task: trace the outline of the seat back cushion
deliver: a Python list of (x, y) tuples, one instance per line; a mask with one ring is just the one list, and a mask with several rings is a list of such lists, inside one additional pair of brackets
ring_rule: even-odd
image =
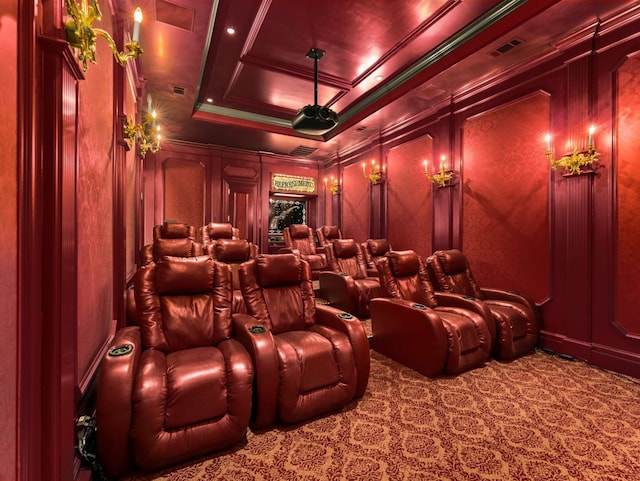
[(161, 225), (154, 228), (154, 238), (172, 239), (185, 238), (190, 238), (194, 241), (194, 234), (195, 229), (191, 226), (187, 224), (181, 223), (168, 223), (166, 222)]
[(203, 239), (215, 240), (216, 239), (231, 239), (234, 237), (233, 226), (229, 223), (219, 223), (209, 222), (205, 227), (203, 234)]
[(260, 322), (269, 327), (274, 334), (294, 330), (303, 330), (316, 323), (315, 310), (315, 302), (309, 264), (293, 254), (262, 254), (242, 264), (239, 272), (240, 282), (248, 313), (253, 316)]
[(366, 265), (359, 245), (352, 239), (334, 239), (331, 244), (331, 255), (332, 269), (336, 272), (346, 273), (355, 279), (360, 279), (367, 277), (366, 270)]
[(378, 260), (378, 266), (381, 282), (381, 287), (388, 297), (400, 298), (410, 300), (433, 308), (437, 306), (437, 302), (434, 293), (433, 288), (428, 279), (428, 275), (423, 260), (413, 251), (392, 251)]
[(148, 348), (152, 347), (167, 353), (193, 347), (215, 345), (231, 336), (231, 269), (227, 264), (214, 261), (210, 256), (182, 257), (173, 257), (165, 256), (156, 263), (139, 270), (134, 281), (135, 297), (143, 344)]
[(427, 262), (431, 278), (437, 289), (447, 292), (452, 292), (475, 297), (479, 299), (484, 299), (481, 291), (472, 273), (467, 259), (462, 252), (456, 249), (436, 251), (433, 255), (428, 258)]

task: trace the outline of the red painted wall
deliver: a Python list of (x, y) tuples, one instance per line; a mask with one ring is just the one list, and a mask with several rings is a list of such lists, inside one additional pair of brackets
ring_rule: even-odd
[(370, 182), (362, 176), (362, 168), (360, 163), (355, 163), (343, 169), (342, 220), (342, 232), (344, 238), (353, 238), (358, 242), (362, 242), (369, 238), (370, 228), (369, 224), (370, 206)]
[(539, 302), (549, 296), (549, 223), (548, 184), (549, 168), (544, 155), (544, 137), (549, 128), (549, 97), (540, 93), (476, 116), (468, 120), (464, 127), (462, 147), (463, 171), (462, 250), (468, 256), (475, 276), (481, 286), (509, 289), (522, 292)]
[[(78, 277), (77, 334), (78, 338), (77, 357), (77, 376), (80, 381), (112, 331), (113, 309), (113, 254), (114, 210), (113, 183), (114, 126), (113, 114), (114, 98), (113, 82), (114, 68), (121, 68), (113, 62), (113, 55), (106, 42), (97, 42), (97, 64), (91, 64), (85, 75), (85, 80), (79, 82), (78, 92), (79, 98), (77, 177), (77, 210), (76, 214)], [(100, 27), (112, 31), (111, 16), (104, 14)]]
[(637, 245), (640, 240), (640, 222), (638, 218), (640, 211), (640, 162), (638, 162), (637, 148), (640, 143), (640, 81), (640, 57), (630, 57), (621, 67), (618, 72), (618, 89), (616, 126), (617, 130), (617, 214), (616, 225), (617, 229), (615, 293), (615, 319), (623, 329), (632, 334), (640, 335), (640, 316), (638, 312), (637, 300), (640, 296), (640, 250)]
[(388, 199), (387, 238), (394, 250), (415, 250), (419, 255), (426, 257), (432, 253), (433, 218), (432, 185), (423, 174), (422, 160), (428, 160), (433, 168), (433, 142), (430, 136), (424, 136), (417, 139), (395, 147), (390, 150), (387, 157), (387, 193)]
[[(3, 341), (3, 348), (0, 353), (0, 411), (2, 418), (0, 433), (0, 479), (5, 480), (17, 479), (17, 441), (16, 437), (17, 415), (17, 348), (18, 344), (17, 301), (17, 228), (6, 228), (0, 238), (0, 255), (2, 259), (2, 269), (0, 269), (0, 312), (0, 337)], [(0, 98), (0, 184), (0, 220), (4, 226), (16, 226), (18, 221), (17, 216), (17, 141), (18, 137), (17, 108), (17, 19), (18, 5), (16, 0), (4, 0), (0, 9), (0, 75), (2, 81), (2, 94)]]

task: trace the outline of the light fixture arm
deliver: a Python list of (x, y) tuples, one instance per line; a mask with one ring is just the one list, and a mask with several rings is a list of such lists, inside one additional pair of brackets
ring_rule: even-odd
[(307, 53), (307, 57), (314, 59), (314, 105), (318, 105), (318, 61), (324, 56), (325, 52), (318, 49), (313, 48)]

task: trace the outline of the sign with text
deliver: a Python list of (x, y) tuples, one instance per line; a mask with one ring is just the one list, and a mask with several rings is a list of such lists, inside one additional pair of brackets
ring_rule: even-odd
[(299, 192), (310, 193), (316, 193), (316, 179), (311, 177), (304, 177), (281, 174), (273, 174), (272, 179), (272, 190), (279, 190)]

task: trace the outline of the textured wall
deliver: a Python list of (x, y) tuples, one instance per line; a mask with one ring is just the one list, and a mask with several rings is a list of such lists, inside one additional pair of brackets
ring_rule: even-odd
[(343, 190), (342, 199), (343, 203), (342, 232), (344, 238), (352, 238), (359, 242), (365, 241), (369, 236), (370, 229), (369, 225), (370, 207), (370, 190), (369, 182), (363, 177), (361, 163), (355, 163), (343, 169)]
[[(18, 344), (17, 333), (17, 228), (6, 228), (0, 238), (0, 255), (2, 259), (2, 269), (0, 269), (0, 312), (0, 336), (4, 344), (0, 356), (0, 412), (2, 416), (2, 427), (0, 431), (0, 479), (5, 480), (17, 479), (16, 470), (17, 449), (15, 436), (17, 417), (17, 356), (16, 349)], [(2, 94), (0, 98), (0, 176), (0, 219), (4, 226), (15, 226), (17, 222), (17, 111), (17, 0), (3, 0), (0, 10), (0, 75), (2, 81)]]
[(204, 225), (206, 221), (204, 203), (206, 174), (204, 166), (199, 162), (174, 158), (169, 158), (163, 162), (164, 208), (164, 220), (170, 220), (185, 223), (197, 227)]
[(432, 252), (432, 221), (433, 215), (431, 183), (423, 175), (422, 160), (428, 160), (432, 168), (435, 164), (433, 160), (433, 143), (431, 137), (426, 136), (398, 146), (390, 150), (387, 159), (387, 184), (388, 206), (387, 237), (393, 249), (398, 250), (412, 249), (422, 256), (429, 256)]
[(547, 95), (537, 94), (469, 119), (463, 128), (463, 177), (462, 246), (471, 263), (480, 286), (504, 288), (521, 291), (539, 302), (547, 297), (549, 289), (549, 240), (548, 197), (549, 167), (544, 156), (544, 136), (549, 127), (549, 104)]
[[(116, 66), (112, 53), (105, 42), (98, 41), (97, 64), (91, 64), (83, 79), (79, 83), (78, 154), (77, 177), (78, 305), (77, 313), (78, 325), (78, 346), (77, 357), (78, 375), (80, 379), (110, 332), (113, 316), (113, 127), (113, 70)], [(111, 32), (111, 16), (104, 14), (100, 26)]]
[(640, 163), (635, 149), (640, 144), (640, 112), (637, 107), (640, 103), (640, 58), (632, 57), (627, 60), (618, 72), (617, 127), (617, 231), (615, 293), (615, 320), (629, 332), (640, 336), (640, 318), (636, 302), (640, 295), (640, 250), (637, 245), (640, 238), (640, 223), (637, 216), (640, 211)]

